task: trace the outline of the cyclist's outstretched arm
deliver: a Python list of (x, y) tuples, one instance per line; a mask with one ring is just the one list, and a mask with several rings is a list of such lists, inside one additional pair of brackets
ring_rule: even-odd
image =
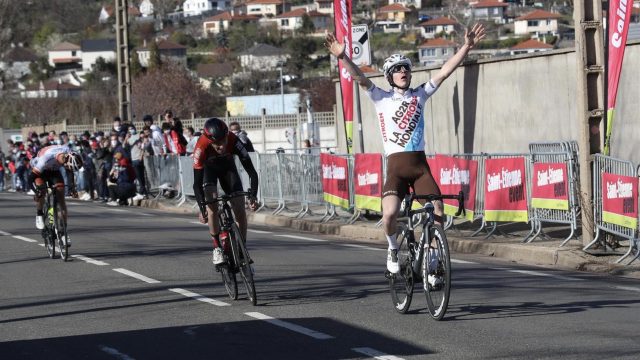
[(344, 67), (349, 73), (353, 79), (357, 81), (360, 86), (367, 90), (374, 86), (369, 78), (367, 78), (357, 65), (355, 65), (349, 57), (345, 55), (345, 45), (339, 42), (336, 38), (334, 34), (327, 32), (325, 39), (325, 45), (331, 54), (335, 55), (339, 60), (341, 60)]
[(436, 87), (439, 87), (442, 82), (451, 75), (453, 71), (457, 68), (473, 47), (481, 40), (485, 37), (485, 30), (483, 25), (479, 24), (475, 24), (471, 30), (465, 29), (465, 43), (458, 51), (458, 52), (445, 63), (440, 70), (431, 80)]

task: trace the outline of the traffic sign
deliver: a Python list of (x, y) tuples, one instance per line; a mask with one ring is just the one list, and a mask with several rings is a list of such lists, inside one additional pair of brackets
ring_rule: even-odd
[(371, 65), (371, 54), (369, 37), (367, 25), (352, 25), (352, 60), (356, 65), (360, 66), (367, 65)]

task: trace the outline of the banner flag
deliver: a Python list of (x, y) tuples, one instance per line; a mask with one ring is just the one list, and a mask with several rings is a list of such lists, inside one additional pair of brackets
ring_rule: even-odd
[(604, 149), (604, 155), (609, 155), (610, 147), (610, 139), (615, 110), (617, 93), (627, 39), (628, 32), (632, 9), (633, 2), (629, 0), (609, 0), (609, 9), (608, 13), (609, 19), (607, 34), (608, 40), (608, 74), (607, 79), (608, 83), (607, 90), (607, 114), (606, 131)]
[(544, 209), (569, 210), (569, 206), (567, 172), (567, 167), (565, 163), (534, 163), (533, 167), (532, 186), (532, 207)]
[[(352, 0), (334, 0), (334, 15), (335, 35), (337, 40), (341, 43), (345, 45), (345, 56), (352, 58), (352, 4)], [(352, 154), (353, 134), (353, 80), (347, 69), (343, 67), (342, 62), (338, 61), (342, 99), (342, 106), (345, 125), (345, 130), (347, 146), (347, 153)]]
[[(434, 159), (429, 162), (431, 170), (442, 194), (457, 194), (462, 190), (465, 196), (464, 205), (467, 220), (473, 221), (474, 216), (476, 192), (477, 174), (478, 165), (477, 161), (464, 159), (443, 155), (436, 155)], [(458, 209), (458, 200), (450, 199), (443, 200), (445, 214), (454, 216)]]
[(349, 197), (348, 174), (348, 163), (347, 159), (341, 157), (324, 153), (320, 153), (320, 158), (322, 173), (323, 197), (325, 201), (334, 205), (347, 209), (349, 208)]
[(523, 157), (516, 157), (514, 158), (498, 158), (485, 160), (485, 178), (484, 182), (485, 200), (485, 221), (503, 221), (528, 222), (528, 212), (526, 192), (525, 161)]
[(381, 197), (383, 176), (382, 175), (382, 158), (381, 154), (360, 154), (355, 154), (354, 176), (355, 186), (355, 204), (356, 208), (370, 210), (380, 212), (382, 211)]
[(602, 220), (609, 223), (633, 229), (637, 229), (638, 207), (636, 201), (638, 197), (638, 178), (608, 173), (602, 173), (602, 192), (603, 196), (602, 203)]

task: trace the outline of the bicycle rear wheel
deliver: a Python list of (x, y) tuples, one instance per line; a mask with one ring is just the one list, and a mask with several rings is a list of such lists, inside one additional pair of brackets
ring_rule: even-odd
[(62, 216), (61, 211), (59, 211), (55, 221), (56, 225), (55, 228), (55, 232), (60, 254), (62, 260), (66, 262), (68, 259), (69, 252), (68, 251), (68, 245), (67, 241), (68, 239), (67, 228), (66, 223)]
[(48, 201), (47, 201), (44, 208), (44, 216), (45, 226), (42, 232), (42, 236), (45, 242), (45, 247), (49, 256), (51, 259), (55, 258), (55, 241), (56, 243), (55, 234), (55, 230), (53, 226), (54, 222), (53, 213), (49, 211), (50, 205)]
[(222, 276), (222, 280), (226, 290), (229, 296), (232, 300), (238, 300), (238, 289), (236, 276), (234, 272), (230, 268), (231, 265), (227, 264), (219, 265), (218, 268)]
[(435, 320), (441, 320), (446, 313), (450, 296), (451, 278), (451, 269), (449, 248), (447, 238), (441, 225), (433, 224), (430, 230), (430, 243), (423, 257), (422, 272), (423, 270), (423, 284), (427, 302), (427, 306), (430, 314)]
[(398, 253), (398, 260), (400, 267), (400, 272), (397, 274), (389, 274), (389, 287), (392, 301), (397, 312), (405, 314), (407, 312), (411, 304), (415, 281), (411, 263), (411, 256), (409, 246), (409, 230), (405, 228), (401, 231), (397, 237), (397, 243), (399, 244)]
[(250, 257), (244, 241), (236, 224), (233, 224), (230, 236), (233, 236), (232, 244), (235, 243), (238, 250), (238, 260), (237, 264), (247, 292), (248, 298), (254, 306), (257, 305), (257, 297), (253, 275), (253, 270), (251, 264), (251, 259)]

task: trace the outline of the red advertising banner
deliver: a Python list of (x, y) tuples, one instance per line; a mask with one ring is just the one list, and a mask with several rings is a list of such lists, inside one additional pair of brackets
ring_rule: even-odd
[(610, 139), (620, 75), (623, 61), (632, 9), (632, 1), (628, 0), (610, 0), (609, 4), (608, 47), (608, 64), (607, 68), (608, 74), (607, 78), (608, 84), (607, 91), (607, 128), (606, 132), (604, 154), (608, 156), (609, 152)]
[(329, 203), (345, 208), (349, 208), (348, 164), (347, 159), (338, 156), (322, 153), (321, 152), (320, 157), (322, 172), (322, 181), (324, 196), (324, 200)]
[(569, 210), (568, 190), (567, 167), (565, 163), (534, 163), (533, 167), (532, 186), (532, 207), (538, 208), (562, 210)]
[(528, 212), (526, 192), (525, 161), (523, 157), (517, 157), (513, 158), (507, 158), (485, 159), (485, 178), (484, 182), (485, 200), (485, 221), (505, 221), (528, 222)]
[(355, 154), (354, 176), (355, 186), (355, 206), (359, 209), (366, 209), (381, 212), (382, 208), (381, 202), (382, 184), (383, 179), (382, 172), (382, 158), (381, 154)]
[[(336, 39), (341, 43), (345, 45), (345, 56), (352, 58), (352, 10), (352, 0), (334, 0), (334, 22)], [(342, 66), (342, 62), (338, 61), (342, 99), (342, 106), (345, 125), (345, 130), (347, 145), (347, 149), (348, 153), (352, 153), (353, 135), (353, 79), (346, 69)]]
[[(478, 163), (477, 165), (477, 161), (464, 159), (442, 155), (437, 155), (430, 163), (431, 172), (439, 185), (442, 194), (456, 194), (463, 190), (465, 198), (464, 205), (466, 213), (465, 218), (472, 221), (474, 217)], [(445, 214), (449, 215), (453, 215), (457, 212), (458, 206), (458, 200), (446, 199), (443, 201)]]
[(608, 173), (602, 173), (602, 212), (603, 210), (602, 220), (606, 222), (629, 228), (636, 229), (638, 222), (638, 208), (637, 204), (638, 194), (638, 178)]

